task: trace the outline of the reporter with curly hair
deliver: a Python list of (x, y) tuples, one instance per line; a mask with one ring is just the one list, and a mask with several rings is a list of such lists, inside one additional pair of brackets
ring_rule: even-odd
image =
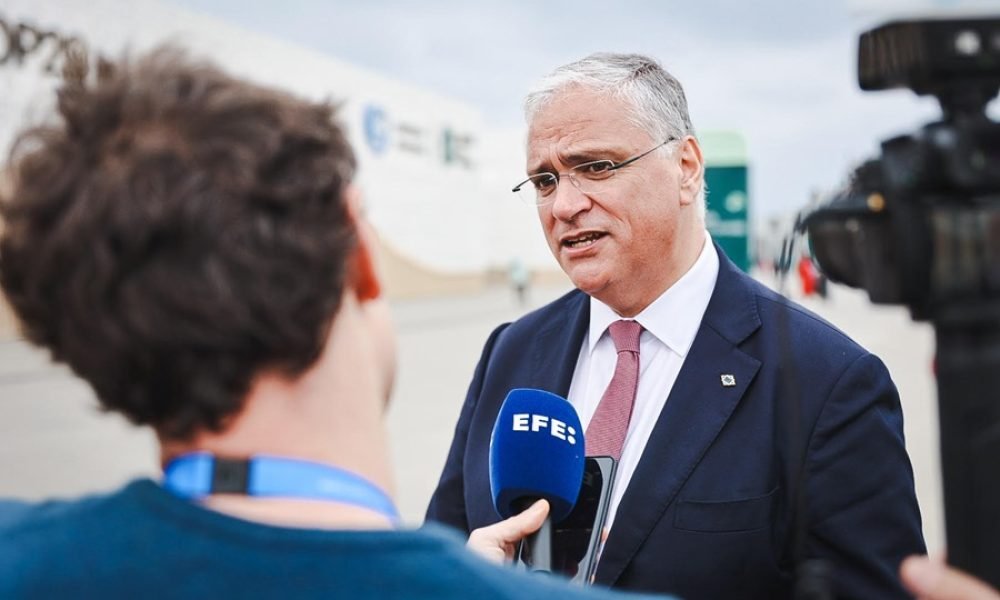
[[(602, 597), (609, 594), (502, 569), (475, 558), (445, 529), (401, 530), (394, 506), (384, 418), (395, 366), (394, 339), (380, 291), (373, 234), (359, 214), (354, 155), (331, 108), (233, 78), (176, 50), (162, 49), (134, 62), (102, 63), (95, 78), (79, 77), (59, 91), (57, 122), (26, 132), (14, 147), (11, 188), (0, 204), (0, 283), (31, 341), (44, 347), (92, 386), (102, 406), (156, 431), (165, 475), (161, 481), (141, 479), (110, 493), (76, 500), (33, 503), (0, 500), (0, 598), (157, 597), (539, 598)], [(521, 517), (518, 528), (536, 529), (547, 509), (541, 504)]]

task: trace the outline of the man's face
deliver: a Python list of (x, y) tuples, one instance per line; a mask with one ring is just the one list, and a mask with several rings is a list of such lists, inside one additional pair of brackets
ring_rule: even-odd
[[(684, 156), (693, 140), (681, 140), (616, 171), (596, 192), (583, 193), (564, 175), (546, 205), (538, 207), (539, 217), (551, 251), (577, 288), (607, 304), (623, 316), (634, 316), (659, 295), (692, 265), (691, 246), (695, 230), (702, 235), (696, 205), (697, 187), (691, 184), (693, 166), (686, 164)], [(527, 173), (565, 172), (584, 162), (606, 159), (619, 163), (663, 143), (628, 121), (626, 103), (576, 86), (567, 88), (536, 114), (528, 132)], [(700, 150), (696, 155), (700, 170)]]

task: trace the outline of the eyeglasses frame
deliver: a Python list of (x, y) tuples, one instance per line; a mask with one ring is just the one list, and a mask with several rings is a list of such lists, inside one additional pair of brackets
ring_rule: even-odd
[[(608, 170), (614, 172), (633, 163), (657, 150), (663, 146), (678, 139), (677, 137), (672, 136), (663, 142), (646, 151), (624, 160), (618, 164), (608, 159), (601, 159), (587, 162), (576, 165), (567, 171), (554, 173), (544, 171), (533, 175), (522, 181), (512, 188), (511, 192), (516, 194), (520, 192), (522, 187), (528, 184), (532, 183), (533, 178), (543, 175), (550, 175), (555, 178), (557, 189), (563, 175), (567, 176), (576, 188), (580, 189), (579, 184), (573, 174), (573, 172), (593, 164), (604, 162), (611, 162), (612, 166)], [(554, 201), (554, 197), (543, 202), (534, 202), (534, 206), (542, 206)]]

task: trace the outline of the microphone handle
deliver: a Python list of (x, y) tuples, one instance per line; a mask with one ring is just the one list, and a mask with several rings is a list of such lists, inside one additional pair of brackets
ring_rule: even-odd
[[(520, 543), (518, 553), (518, 560), (527, 566), (530, 571), (553, 572), (553, 548), (552, 544), (553, 534), (553, 526), (550, 518), (546, 517), (540, 529), (524, 538)], [(533, 504), (536, 499), (523, 499), (518, 510), (523, 511)]]

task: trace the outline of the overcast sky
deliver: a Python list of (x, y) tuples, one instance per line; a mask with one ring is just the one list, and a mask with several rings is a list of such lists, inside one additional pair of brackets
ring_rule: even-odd
[(937, 115), (936, 103), (901, 91), (862, 94), (856, 87), (855, 70), (857, 34), (882, 16), (928, 5), (999, 6), (998, 0), (717, 0), (625, 2), (510, 0), (492, 2), (343, 0), (335, 3), (316, 0), (284, 0), (280, 3), (233, 0), (169, 0), (174, 3), (255, 31), (263, 32), (461, 100), (480, 108), (489, 126), (514, 129), (521, 125), (521, 98), (533, 81), (557, 66), (596, 51), (636, 51), (656, 56), (685, 86), (696, 130), (725, 129), (742, 131), (747, 141), (751, 170), (751, 209), (755, 218), (790, 211), (805, 203), (812, 191), (828, 191), (841, 183), (855, 163), (877, 152), (880, 138), (909, 131)]

